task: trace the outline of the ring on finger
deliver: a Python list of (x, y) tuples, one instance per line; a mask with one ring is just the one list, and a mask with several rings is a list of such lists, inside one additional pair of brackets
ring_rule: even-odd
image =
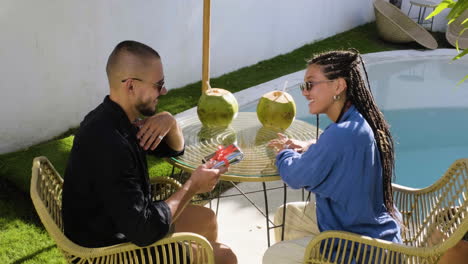
[(160, 135), (157, 137), (161, 140), (165, 137), (162, 136)]

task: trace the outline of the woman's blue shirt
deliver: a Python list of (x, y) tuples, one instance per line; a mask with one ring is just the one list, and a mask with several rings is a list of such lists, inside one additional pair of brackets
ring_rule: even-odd
[(371, 127), (353, 105), (344, 114), (338, 123), (333, 123), (326, 128), (315, 144), (302, 154), (289, 149), (281, 151), (276, 158), (276, 165), (283, 180), (292, 188), (304, 188), (314, 193), (316, 197), (316, 207), (317, 219), (320, 231), (335, 230), (346, 231), (395, 242), (401, 243), (400, 227), (386, 210), (383, 198), (383, 185), (382, 168), (379, 151)]

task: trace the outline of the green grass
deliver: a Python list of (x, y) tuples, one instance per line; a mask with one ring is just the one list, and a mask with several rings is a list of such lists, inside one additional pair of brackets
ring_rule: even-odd
[(14, 186), (6, 181), (0, 181), (0, 263), (25, 264), (48, 263), (67, 263), (41, 224), (31, 204), (30, 197), (19, 191)]
[[(59, 173), (63, 175), (73, 139), (74, 128), (47, 142), (17, 152), (0, 155), (0, 263), (4, 264), (13, 263), (66, 263), (45, 231), (36, 214), (29, 197), (29, 183), (33, 158), (37, 156), (47, 156)], [(416, 43), (405, 45), (397, 45), (386, 43), (378, 39), (375, 24), (371, 23), (317, 42), (303, 46), (291, 52), (224, 75), (211, 80), (211, 86), (224, 88), (235, 92), (305, 68), (305, 61), (314, 54), (329, 50), (355, 48), (365, 53), (401, 49), (422, 49)], [(178, 89), (172, 90), (165, 96), (160, 99), (160, 110), (168, 111), (175, 114), (195, 106), (200, 95), (201, 81)], [(160, 159), (148, 158), (150, 176), (170, 175), (171, 166)], [(435, 34), (441, 48), (451, 46), (445, 41), (443, 33)]]

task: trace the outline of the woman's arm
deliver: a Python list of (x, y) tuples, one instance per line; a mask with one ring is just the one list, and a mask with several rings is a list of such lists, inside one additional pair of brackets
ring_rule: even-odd
[(332, 143), (331, 145), (328, 138), (322, 135), (319, 141), (302, 154), (290, 149), (284, 149), (279, 152), (276, 158), (276, 165), (281, 176), (284, 181), (293, 188), (300, 188), (305, 187), (310, 190), (315, 188), (323, 182), (328, 176), (336, 160), (336, 152)]

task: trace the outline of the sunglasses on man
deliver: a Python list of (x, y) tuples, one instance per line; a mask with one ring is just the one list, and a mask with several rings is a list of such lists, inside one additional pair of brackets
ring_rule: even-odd
[(141, 81), (139, 82), (144, 82), (152, 84), (152, 86), (158, 90), (158, 92), (161, 92), (165, 87), (165, 83), (164, 78), (160, 81), (156, 83), (148, 82), (138, 78), (127, 78), (121, 81), (123, 83), (130, 79), (132, 80)]

